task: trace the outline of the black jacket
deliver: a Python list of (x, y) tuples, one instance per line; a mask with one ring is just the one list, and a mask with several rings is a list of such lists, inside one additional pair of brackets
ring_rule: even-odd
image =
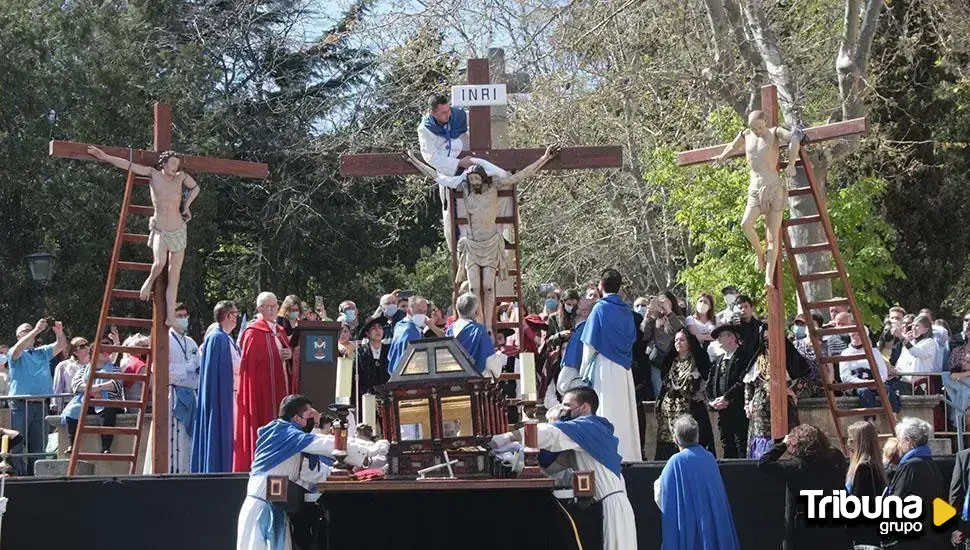
[[(870, 463), (864, 462), (859, 464), (854, 474), (853, 478), (851, 495), (861, 497), (875, 497), (881, 495), (885, 488), (885, 482), (877, 475), (875, 470)], [(856, 521), (851, 524), (848, 531), (849, 541), (854, 541), (858, 544), (867, 544), (878, 546), (882, 540), (878, 531), (878, 526), (866, 521)]]
[(798, 494), (803, 490), (823, 490), (828, 495), (833, 490), (844, 489), (847, 466), (843, 455), (838, 450), (830, 449), (826, 455), (815, 457), (811, 460), (796, 458), (788, 460), (780, 460), (787, 450), (787, 444), (778, 442), (760, 458), (759, 468), (768, 476), (786, 483), (786, 514), (785, 518), (786, 534), (783, 546), (785, 550), (808, 549), (837, 549), (846, 548), (848, 543), (845, 528), (841, 525), (807, 525), (807, 500)]
[(895, 549), (900, 550), (909, 548), (918, 549), (949, 548), (943, 544), (950, 538), (948, 533), (939, 533), (934, 527), (932, 521), (932, 503), (935, 498), (947, 499), (947, 490), (945, 481), (939, 467), (931, 457), (920, 457), (908, 460), (900, 464), (891, 478), (889, 486), (889, 494), (903, 497), (914, 495), (920, 496), (924, 504), (923, 509), (923, 528), (921, 536), (914, 538), (900, 538)]
[(388, 367), (388, 356), (391, 346), (387, 344), (382, 345), (379, 357), (375, 357), (369, 342), (364, 342), (358, 346), (356, 357), (356, 366), (360, 382), (361, 393), (373, 393), (373, 387), (384, 384), (389, 380)]
[(743, 379), (751, 364), (751, 357), (743, 348), (739, 348), (729, 360), (726, 356), (719, 356), (711, 366), (707, 381), (707, 395), (711, 400), (722, 396), (729, 401), (731, 407), (738, 406), (743, 407), (744, 401), (744, 386)]
[[(949, 503), (958, 511), (958, 518), (960, 518), (962, 513), (968, 489), (970, 489), (970, 449), (958, 452), (955, 456), (955, 462), (951, 477), (949, 493)], [(970, 524), (959, 519), (957, 528), (966, 534), (970, 534)]]

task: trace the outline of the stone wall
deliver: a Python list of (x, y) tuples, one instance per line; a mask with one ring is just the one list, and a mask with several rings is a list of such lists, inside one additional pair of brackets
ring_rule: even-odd
[[(57, 440), (57, 460), (55, 464), (45, 466), (48, 475), (66, 475), (67, 468), (66, 461), (69, 457), (66, 452), (68, 447), (67, 426), (60, 423), (60, 417), (52, 415), (46, 418), (49, 425), (56, 428)], [(105, 461), (94, 461), (93, 475), (105, 476), (128, 475), (129, 462)], [(144, 424), (142, 428), (135, 474), (143, 473), (145, 456), (151, 425), (151, 414), (146, 414)], [(121, 454), (130, 454), (132, 449), (134, 436), (116, 435), (112, 443), (112, 453)], [(100, 453), (100, 435), (85, 435), (80, 443), (83, 452)], [(134, 427), (137, 420), (137, 414), (118, 414), (117, 419), (117, 427)], [(101, 419), (96, 415), (87, 415), (87, 425), (101, 425)]]
[[(828, 407), (827, 398), (805, 398), (798, 401), (799, 422), (818, 426), (831, 438), (834, 444), (837, 439), (834, 421)], [(942, 395), (932, 396), (903, 396), (901, 415), (918, 417), (932, 424), (934, 410), (942, 400)], [(651, 460), (655, 457), (656, 448), (657, 418), (653, 401), (645, 401), (641, 405), (645, 414), (645, 433), (643, 439), (645, 456)], [(950, 440), (941, 438), (931, 442), (936, 454), (952, 454)], [(845, 409), (860, 407), (857, 397), (836, 397), (837, 407)], [(716, 411), (710, 411), (711, 423), (713, 427), (719, 457), (724, 454), (719, 440)], [(889, 434), (890, 430), (884, 416), (878, 416), (877, 421), (879, 434)], [(843, 425), (843, 432), (852, 423), (863, 418), (856, 416), (840, 418)]]

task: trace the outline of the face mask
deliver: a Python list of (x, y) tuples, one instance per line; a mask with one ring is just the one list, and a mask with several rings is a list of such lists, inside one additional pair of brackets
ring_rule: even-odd
[(705, 301), (703, 301), (698, 303), (696, 308), (697, 312), (702, 315), (706, 315), (710, 310), (710, 305)]
[(565, 304), (564, 307), (565, 312), (569, 314), (573, 313), (575, 306), (567, 304)]
[(736, 300), (737, 296), (733, 294), (728, 294), (724, 296), (725, 302), (728, 307), (733, 306)]
[(189, 319), (187, 318), (176, 318), (176, 323), (180, 329), (181, 328), (184, 332), (188, 328), (189, 324)]
[(288, 313), (288, 318), (290, 321), (294, 321), (298, 319), (299, 315), (299, 312), (296, 312), (292, 311)]
[(427, 321), (427, 316), (424, 314), (416, 314), (412, 316), (412, 320), (416, 326), (420, 327), (424, 327)]
[(312, 431), (315, 425), (315, 420), (314, 418), (310, 418), (306, 420), (306, 424), (305, 425), (302, 429), (304, 432), (309, 433)]
[(382, 306), (384, 313), (386, 317), (393, 317), (397, 313), (398, 309), (397, 304), (386, 305)]
[(634, 311), (635, 311), (642, 316), (645, 316), (647, 311), (647, 307), (644, 305), (639, 305), (634, 307)]
[(343, 312), (344, 319), (348, 322), (352, 322), (356, 320), (356, 316), (357, 312), (354, 310), (348, 310)]
[(569, 409), (564, 408), (560, 410), (559, 417), (559, 421), (568, 421), (572, 419), (571, 414), (570, 416), (571, 412)]
[(796, 325), (793, 332), (795, 337), (798, 339), (802, 339), (806, 337), (807, 331), (807, 327), (803, 325)]
[(8, 358), (7, 354), (0, 354), (0, 366), (7, 364)]
[(553, 299), (554, 298), (550, 298), (545, 301), (545, 306), (547, 310), (555, 310), (558, 304), (557, 300)]

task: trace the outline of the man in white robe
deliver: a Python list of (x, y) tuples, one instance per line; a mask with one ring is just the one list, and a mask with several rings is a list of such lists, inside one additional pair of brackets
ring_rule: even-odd
[(633, 348), (636, 337), (636, 331), (632, 308), (621, 299), (618, 293), (622, 284), (621, 274), (613, 269), (607, 269), (602, 272), (599, 288), (603, 296), (595, 305), (584, 327), (581, 339), (584, 345), (583, 356), (579, 373), (584, 383), (596, 391), (600, 402), (599, 415), (609, 420), (614, 425), (619, 444), (619, 450), (624, 462), (642, 461), (642, 447), (636, 406), (635, 387), (631, 369)]
[[(333, 462), (334, 436), (312, 432), (314, 426), (320, 423), (321, 414), (313, 408), (309, 399), (301, 395), (288, 395), (281, 401), (279, 418), (260, 428), (245, 499), (240, 511), (237, 529), (237, 550), (290, 550), (292, 546), (291, 522), (285, 510), (280, 506), (266, 500), (266, 484), (269, 476), (285, 476), (291, 481), (313, 491), (315, 484), (326, 480)], [(363, 466), (364, 462), (360, 460), (386, 451), (386, 442), (370, 442), (348, 437), (348, 463), (354, 466)]]
[[(626, 493), (625, 482), (620, 469), (621, 459), (617, 451), (618, 440), (613, 434), (613, 427), (605, 418), (596, 415), (599, 404), (597, 393), (588, 387), (579, 387), (567, 391), (563, 398), (558, 422), (537, 424), (538, 449), (560, 454), (556, 462), (567, 461), (572, 467), (572, 471), (592, 471), (595, 479), (595, 499), (602, 504), (603, 522), (603, 550), (631, 550), (637, 548), (636, 522), (631, 504)], [(518, 431), (494, 436), (489, 445), (499, 452), (514, 443), (524, 441), (524, 428)]]

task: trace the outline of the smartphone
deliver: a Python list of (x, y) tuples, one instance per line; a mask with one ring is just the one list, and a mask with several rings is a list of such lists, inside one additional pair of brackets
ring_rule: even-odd
[(400, 299), (404, 299), (409, 298), (415, 295), (416, 293), (415, 291), (411, 290), (403, 290), (398, 293), (398, 298)]
[(661, 310), (660, 309), (659, 300), (657, 296), (651, 296), (648, 308), (651, 311), (657, 312)]

